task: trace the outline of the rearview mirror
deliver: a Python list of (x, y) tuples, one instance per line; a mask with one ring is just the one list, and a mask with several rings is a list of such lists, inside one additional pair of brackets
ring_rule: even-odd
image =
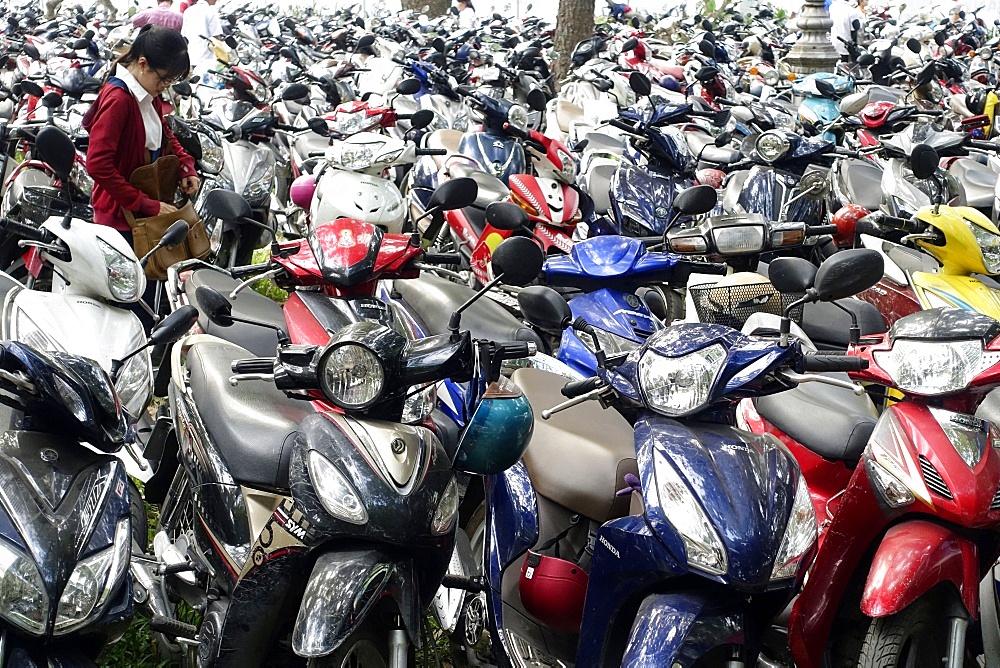
[(676, 196), (673, 202), (673, 207), (682, 214), (689, 215), (698, 215), (709, 212), (716, 206), (718, 199), (716, 190), (712, 187), (708, 185), (698, 185), (686, 189)]
[(316, 116), (307, 120), (307, 127), (313, 132), (326, 137), (329, 133), (329, 128), (326, 121), (321, 117)]
[(478, 186), (473, 178), (464, 177), (447, 181), (438, 187), (432, 194), (428, 204), (428, 209), (433, 208), (444, 210), (452, 210), (464, 208), (473, 204), (478, 196)]
[(635, 92), (638, 97), (648, 97), (652, 89), (650, 79), (644, 74), (634, 70), (629, 76), (629, 84), (631, 89)]
[(194, 325), (198, 321), (199, 313), (196, 307), (189, 304), (182, 306), (171, 313), (153, 328), (149, 338), (154, 346), (164, 345), (175, 342), (185, 335)]
[(699, 51), (705, 56), (709, 58), (714, 59), (716, 51), (715, 46), (712, 42), (706, 39), (704, 39), (699, 42), (698, 47)]
[(802, 293), (813, 287), (818, 269), (814, 264), (802, 258), (790, 257), (783, 257), (774, 259), (770, 264), (768, 270), (768, 277), (777, 291), (784, 293)]
[(915, 85), (918, 87), (926, 85), (932, 81), (934, 74), (934, 70), (935, 66), (933, 62), (930, 62), (920, 71), (916, 78)]
[(371, 34), (366, 34), (359, 39), (357, 43), (356, 49), (359, 50), (368, 48), (372, 46), (375, 42), (375, 36)]
[(35, 145), (38, 157), (52, 168), (53, 172), (63, 181), (69, 179), (75, 160), (76, 151), (73, 142), (64, 132), (53, 126), (46, 126), (40, 130), (36, 136)]
[(432, 42), (432, 47), (438, 52), (443, 54), (446, 50), (446, 44), (443, 38), (437, 36)]
[(29, 80), (23, 80), (19, 82), (21, 86), (21, 90), (28, 95), (32, 97), (41, 98), (44, 94), (44, 90), (36, 82)]
[(173, 247), (184, 241), (188, 234), (190, 229), (189, 224), (184, 220), (178, 220), (173, 223), (162, 236), (158, 244), (164, 247)]
[(823, 79), (815, 79), (814, 82), (816, 88), (820, 95), (825, 98), (832, 98), (836, 97), (836, 89), (834, 85)]
[(884, 271), (884, 262), (880, 253), (871, 249), (848, 249), (837, 253), (823, 262), (817, 271), (813, 287), (819, 299), (823, 301), (832, 301), (847, 298), (874, 286), (882, 278)]
[(637, 38), (633, 37), (626, 40), (622, 45), (621, 50), (624, 52), (633, 50), (638, 46), (639, 42)]
[(865, 52), (860, 55), (857, 60), (857, 63), (860, 67), (867, 68), (876, 63), (876, 59), (872, 54)]
[(232, 221), (251, 216), (252, 212), (251, 206), (243, 196), (231, 190), (215, 189), (208, 193), (205, 203), (205, 208), (208, 214), (225, 221)]
[(921, 51), (921, 45), (919, 41), (911, 36), (906, 42), (906, 48), (915, 54), (919, 54)]
[(529, 219), (527, 213), (519, 206), (510, 202), (493, 202), (487, 206), (485, 214), (487, 223), (497, 229), (512, 231), (521, 229), (527, 226)]
[(288, 85), (287, 87), (282, 90), (281, 99), (285, 101), (290, 101), (308, 99), (309, 95), (309, 88), (304, 84), (296, 82)]
[(417, 79), (413, 77), (401, 80), (396, 88), (396, 92), (401, 95), (413, 95), (419, 92), (422, 86), (421, 82)]
[(433, 122), (435, 114), (431, 109), (421, 109), (412, 114), (410, 122), (411, 128), (419, 130), (428, 127)]
[(912, 149), (909, 161), (909, 164), (915, 178), (919, 180), (924, 180), (929, 178), (936, 172), (939, 162), (939, 156), (936, 150), (932, 147), (926, 144), (919, 144)]
[(494, 275), (502, 278), (503, 283), (516, 286), (526, 285), (535, 279), (541, 270), (544, 259), (544, 255), (536, 243), (525, 237), (512, 237), (503, 241), (493, 253), (491, 259)]
[(540, 88), (533, 88), (528, 94), (526, 100), (529, 106), (532, 110), (540, 112), (545, 110), (547, 101), (545, 93)]
[(233, 324), (232, 313), (232, 306), (228, 299), (217, 290), (208, 286), (198, 286), (195, 292), (195, 297), (199, 308), (208, 318), (212, 323), (220, 327), (228, 327)]
[(40, 53), (37, 48), (33, 44), (29, 43), (25, 43), (22, 48), (23, 52), (27, 55), (32, 59), (35, 60), (40, 58)]
[(551, 331), (560, 331), (568, 327), (572, 320), (572, 314), (569, 306), (565, 298), (553, 289), (547, 286), (529, 286), (519, 292), (517, 297), (519, 306), (525, 319), (530, 323), (541, 329)]

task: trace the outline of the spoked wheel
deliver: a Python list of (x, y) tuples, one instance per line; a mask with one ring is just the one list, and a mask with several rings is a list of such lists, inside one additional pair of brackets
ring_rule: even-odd
[(862, 668), (940, 668), (947, 657), (947, 648), (949, 633), (949, 619), (936, 610), (929, 600), (923, 599), (898, 614), (872, 621), (863, 645), (858, 665)]
[[(459, 665), (479, 665), (483, 659), (489, 659), (491, 655), (490, 637), (487, 627), (487, 604), (485, 592), (474, 595), (467, 595), (463, 604), (463, 609), (455, 629), (452, 635), (453, 653)], [(476, 509), (469, 518), (464, 528), (469, 538), (474, 563), (476, 567), (472, 575), (482, 575), (483, 571), (486, 527), (486, 509), (484, 501)], [(475, 660), (471, 659), (470, 654), (475, 656)], [(461, 656), (463, 649), (466, 656)]]

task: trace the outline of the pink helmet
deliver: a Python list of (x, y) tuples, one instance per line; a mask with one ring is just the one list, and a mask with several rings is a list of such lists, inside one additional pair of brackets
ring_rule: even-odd
[(295, 205), (307, 211), (310, 209), (311, 204), (315, 190), (315, 177), (311, 174), (305, 174), (296, 178), (291, 184), (289, 194), (292, 201)]

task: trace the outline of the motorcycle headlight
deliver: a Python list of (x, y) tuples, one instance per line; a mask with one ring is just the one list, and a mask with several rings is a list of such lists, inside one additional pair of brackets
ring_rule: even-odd
[(92, 555), (78, 563), (64, 589), (58, 605), (54, 631), (56, 635), (68, 632), (86, 623), (100, 612), (122, 579), (129, 564), (131, 535), (129, 518), (122, 518), (117, 524), (113, 545)]
[(437, 394), (435, 385), (430, 385), (410, 395), (405, 399), (404, 404), (401, 422), (405, 424), (419, 424), (432, 412), (436, 404)]
[(343, 144), (339, 156), (339, 161), (342, 166), (349, 170), (362, 170), (370, 168), (372, 166), (375, 153), (370, 146), (351, 144)]
[(319, 374), (321, 389), (331, 401), (342, 408), (349, 410), (358, 410), (369, 406), (379, 398), (385, 385), (385, 375), (381, 362), (376, 354), (366, 347), (355, 343), (345, 343), (331, 348), (324, 352), (319, 362)]
[(108, 286), (111, 293), (116, 300), (123, 302), (133, 302), (139, 299), (139, 264), (133, 259), (126, 256), (101, 239), (98, 239), (98, 245), (105, 260), (108, 277)]
[(527, 130), (528, 124), (528, 114), (526, 110), (523, 106), (515, 104), (509, 108), (507, 116), (507, 122), (513, 127), (523, 132)]
[(38, 350), (66, 352), (62, 345), (43, 331), (22, 309), (16, 308), (14, 321), (15, 327), (11, 337)]
[(722, 227), (713, 230), (712, 234), (717, 251), (722, 255), (735, 254), (740, 255), (760, 252), (764, 246), (764, 227), (755, 225), (736, 225), (738, 226)]
[(315, 450), (309, 450), (307, 461), (310, 479), (318, 497), (325, 510), (336, 518), (352, 524), (363, 525), (368, 522), (367, 511), (354, 488), (332, 462)]
[[(152, 369), (149, 355), (141, 353), (128, 360), (119, 372), (115, 385), (115, 389), (122, 404), (131, 416), (139, 416), (147, 404), (152, 392)], [(127, 350), (135, 350), (145, 342), (144, 336), (139, 336), (127, 346)]]
[(433, 535), (442, 535), (448, 533), (454, 524), (455, 519), (458, 511), (459, 501), (458, 487), (453, 476), (448, 485), (443, 493), (431, 522), (431, 531)]
[(271, 162), (261, 162), (254, 169), (244, 189), (243, 195), (252, 206), (261, 204), (267, 197), (270, 193), (272, 185), (274, 181), (275, 169), (275, 164)]
[(763, 80), (766, 85), (773, 86), (777, 85), (780, 79), (780, 77), (777, 71), (773, 69), (765, 71), (762, 76)]
[(695, 568), (716, 575), (724, 575), (728, 570), (728, 558), (723, 544), (711, 522), (688, 486), (667, 459), (659, 450), (654, 455), (654, 469), (660, 501), (660, 507), (668, 522), (676, 529), (684, 544), (688, 564)]
[(202, 156), (201, 161), (203, 169), (208, 173), (217, 174), (221, 171), (224, 163), (224, 153), (222, 147), (218, 144), (203, 137), (201, 142), (202, 152)]
[(74, 163), (71, 174), (71, 179), (81, 192), (89, 197), (92, 193), (94, 182), (81, 163), (77, 161)]
[(802, 559), (817, 539), (817, 521), (814, 509), (805, 480), (800, 475), (797, 485), (792, 507), (771, 576), (771, 580), (779, 580), (794, 577), (797, 573)]
[(456, 113), (452, 121), (451, 128), (457, 130), (464, 132), (468, 129), (469, 123), (469, 116), (466, 111), (462, 111)]
[[(640, 342), (634, 341), (605, 330), (595, 327), (594, 330), (602, 350), (608, 355), (617, 355), (630, 352), (637, 349), (641, 346)], [(596, 355), (596, 349), (594, 345), (592, 337), (587, 334), (582, 334), (578, 337), (587, 349)]]
[(982, 253), (984, 265), (990, 274), (995, 274), (1000, 273), (1000, 236), (971, 222), (966, 221), (978, 244)]
[(571, 183), (575, 180), (577, 171), (577, 161), (571, 156), (564, 151), (558, 150), (557, 154), (562, 164), (560, 171), (562, 177), (565, 182)]
[(352, 135), (362, 131), (365, 127), (367, 123), (367, 113), (363, 111), (353, 113), (339, 112), (330, 122), (333, 129), (343, 135)]
[(32, 634), (40, 635), (44, 631), (48, 616), (49, 602), (44, 583), (33, 560), (26, 554), (19, 552), (5, 541), (0, 540), (0, 616)]
[(708, 402), (713, 385), (727, 358), (726, 349), (718, 343), (679, 357), (669, 358), (648, 349), (639, 360), (639, 372), (640, 386), (648, 404), (652, 409), (670, 416), (681, 416), (695, 412)]
[(932, 395), (943, 394), (963, 389), (978, 375), (1000, 362), (1000, 353), (984, 350), (981, 342), (977, 340), (943, 341), (926, 341), (899, 339), (894, 342), (891, 350), (873, 352), (874, 360), (890, 377), (900, 390), (922, 395)]
[(755, 143), (755, 149), (758, 155), (764, 160), (768, 162), (773, 162), (779, 159), (789, 151), (790, 147), (790, 143), (783, 132), (775, 131), (768, 131), (761, 134), (757, 139)]

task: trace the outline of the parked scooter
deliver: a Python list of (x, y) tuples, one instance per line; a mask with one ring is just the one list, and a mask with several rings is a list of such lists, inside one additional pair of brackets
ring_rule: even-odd
[[(193, 335), (173, 348), (170, 394), (179, 465), (162, 507), (152, 556), (133, 559), (133, 570), (154, 615), (150, 625), (177, 657), (204, 665), (252, 666), (301, 658), (341, 665), (377, 663), (395, 668), (412, 665), (412, 650), (421, 645), (424, 612), (442, 581), (452, 555), (459, 498), (454, 469), (481, 474), (497, 473), (518, 459), (531, 433), (531, 414), (519, 391), (498, 375), (501, 361), (532, 354), (529, 343), (477, 341), (461, 329), (461, 308), (451, 316), (451, 333), (413, 341), (377, 322), (356, 322), (334, 333), (324, 346), (278, 345), (276, 358), (249, 358), (247, 350), (212, 337)], [(423, 424), (427, 411), (403, 420), (407, 393), (447, 378), (470, 382), (470, 422), (461, 436), (445, 445)], [(522, 285), (536, 276), (542, 257), (532, 243), (519, 238), (496, 250), (499, 279)], [(203, 310), (222, 328), (233, 321), (230, 303), (219, 293), (204, 285), (195, 294)], [(176, 601), (203, 612), (198, 626), (181, 621)]]

